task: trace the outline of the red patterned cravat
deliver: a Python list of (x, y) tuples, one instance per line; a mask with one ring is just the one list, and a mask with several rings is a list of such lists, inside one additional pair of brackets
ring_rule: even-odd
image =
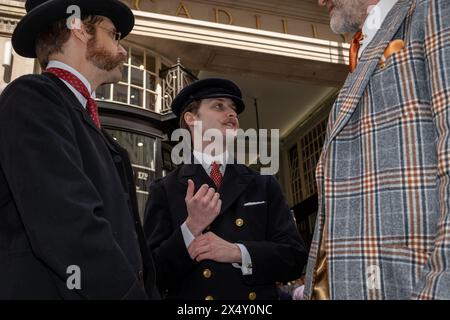
[(210, 176), (213, 181), (218, 189), (220, 187), (222, 180), (222, 174), (220, 170), (220, 167), (221, 165), (215, 162), (214, 161), (211, 165), (211, 171)]
[(72, 73), (66, 70), (58, 68), (49, 68), (44, 71), (51, 73), (55, 75), (59, 78), (67, 82), (79, 92), (87, 101), (86, 109), (94, 122), (99, 129), (101, 126), (98, 114), (98, 110), (97, 105), (95, 101), (92, 97), (87, 88), (79, 78)]

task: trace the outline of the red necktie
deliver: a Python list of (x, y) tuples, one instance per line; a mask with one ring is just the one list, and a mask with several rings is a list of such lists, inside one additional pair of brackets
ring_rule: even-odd
[(358, 53), (361, 45), (360, 43), (364, 38), (362, 31), (358, 31), (353, 37), (352, 39), (352, 43), (350, 49), (350, 72), (352, 72), (356, 69), (358, 58)]
[(86, 109), (94, 122), (99, 129), (101, 126), (98, 114), (98, 110), (97, 105), (95, 101), (92, 97), (87, 88), (79, 78), (72, 73), (66, 70), (58, 68), (49, 68), (44, 71), (51, 73), (55, 75), (59, 78), (67, 82), (79, 92), (87, 101)]
[(210, 176), (217, 188), (219, 188), (221, 184), (222, 180), (222, 174), (220, 170), (220, 167), (221, 165), (215, 162), (214, 161), (211, 165), (211, 171)]

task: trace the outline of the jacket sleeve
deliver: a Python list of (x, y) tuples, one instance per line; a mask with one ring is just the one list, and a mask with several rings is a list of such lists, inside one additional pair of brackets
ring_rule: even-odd
[[(131, 265), (113, 237), (113, 232), (108, 222), (104, 219), (102, 199), (89, 178), (85, 174), (70, 113), (62, 98), (50, 84), (36, 76), (26, 76), (15, 81), (3, 94), (0, 100), (0, 162), (25, 229), (34, 255), (47, 267), (63, 297), (67, 298), (104, 299), (117, 299), (126, 298), (135, 299), (146, 298), (143, 288)], [(67, 285), (73, 273), (71, 266), (78, 268), (81, 282), (81, 290), (70, 290)]]
[(274, 177), (270, 176), (267, 180), (268, 214), (266, 237), (263, 241), (245, 241), (243, 242), (250, 254), (252, 261), (252, 275), (248, 275), (244, 276), (245, 281), (251, 285), (257, 285), (270, 283), (291, 281), (300, 277), (307, 258), (307, 252), (303, 241), (299, 234), (294, 222), (291, 212), (287, 204), (284, 196), (278, 183)]
[(166, 290), (177, 285), (178, 282), (185, 278), (188, 273), (195, 267), (196, 263), (190, 257), (185, 244), (180, 226), (174, 226), (172, 222), (168, 204), (170, 200), (163, 186), (162, 180), (157, 180), (150, 185), (149, 198), (145, 210), (144, 227), (144, 231), (147, 238), (148, 247), (153, 254), (156, 270), (156, 280), (158, 288), (162, 293)]
[(437, 135), (436, 145), (437, 151), (437, 184), (440, 218), (436, 230), (434, 249), (431, 254), (423, 269), (414, 294), (414, 298), (425, 299), (450, 299), (450, 39), (450, 2), (446, 0), (429, 0), (428, 5), (428, 11), (425, 29), (425, 56), (428, 67), (429, 85), (433, 118)]

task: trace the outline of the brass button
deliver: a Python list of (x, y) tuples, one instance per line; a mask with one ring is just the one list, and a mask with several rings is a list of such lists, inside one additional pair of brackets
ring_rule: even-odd
[(213, 300), (215, 299), (211, 296), (208, 296), (204, 299), (207, 300)]
[(203, 272), (203, 274), (204, 278), (210, 279), (209, 278), (211, 277), (212, 273), (210, 269), (205, 269)]
[(235, 222), (236, 226), (241, 227), (244, 225), (244, 220), (240, 218), (237, 218)]
[(256, 293), (254, 292), (249, 293), (249, 297), (248, 295), (249, 300), (253, 300), (252, 301), (256, 299)]

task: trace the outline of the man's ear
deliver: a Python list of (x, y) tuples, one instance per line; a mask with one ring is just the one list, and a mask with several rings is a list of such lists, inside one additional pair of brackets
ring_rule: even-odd
[(196, 116), (191, 112), (186, 112), (184, 115), (184, 120), (189, 127), (193, 127), (196, 120)]
[(90, 35), (88, 34), (84, 25), (79, 19), (75, 24), (77, 26), (73, 28), (71, 28), (71, 32), (77, 39), (86, 44), (89, 40), (90, 39)]

